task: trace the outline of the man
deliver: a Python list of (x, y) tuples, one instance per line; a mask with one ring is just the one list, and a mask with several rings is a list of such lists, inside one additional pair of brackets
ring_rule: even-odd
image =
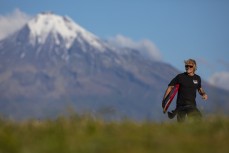
[(176, 114), (177, 116), (177, 122), (181, 122), (185, 121), (186, 117), (186, 116), (200, 119), (202, 115), (201, 114), (196, 105), (196, 90), (201, 95), (204, 100), (207, 100), (208, 98), (207, 94), (206, 94), (201, 86), (201, 77), (194, 73), (197, 69), (197, 66), (196, 61), (192, 59), (187, 59), (189, 60), (184, 61), (185, 65), (185, 68), (186, 72), (179, 74), (174, 78), (170, 82), (166, 91), (163, 99), (165, 99), (165, 98), (176, 84), (179, 84), (179, 88), (177, 98), (176, 105), (176, 109), (173, 111), (168, 113), (169, 118), (173, 118)]

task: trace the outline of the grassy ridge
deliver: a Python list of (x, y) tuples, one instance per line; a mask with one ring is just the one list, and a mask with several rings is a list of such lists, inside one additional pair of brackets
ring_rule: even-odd
[(210, 119), (200, 122), (190, 122), (181, 124), (175, 123), (159, 123), (145, 122), (137, 123), (132, 121), (110, 122), (105, 122), (101, 120), (96, 120), (89, 117), (84, 117), (75, 116), (68, 118), (59, 118), (55, 120), (50, 120), (38, 121), (34, 120), (23, 122), (15, 122), (4, 120), (0, 120), (0, 153), (153, 153), (191, 153), (195, 152), (206, 153), (228, 153), (229, 149), (228, 145), (229, 141), (229, 119), (218, 118)]

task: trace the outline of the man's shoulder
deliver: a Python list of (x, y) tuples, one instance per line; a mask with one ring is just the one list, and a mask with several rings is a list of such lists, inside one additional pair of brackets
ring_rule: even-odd
[[(177, 74), (177, 77), (188, 77), (187, 73), (185, 72)], [(198, 78), (202, 78), (198, 75), (196, 74), (195, 73), (193, 77)]]
[(194, 74), (194, 78), (195, 77), (199, 79), (202, 77), (198, 76), (200, 75)]
[(179, 77), (183, 77), (188, 75), (184, 72), (182, 73), (180, 73), (176, 76)]
[(177, 80), (182, 80), (186, 78), (187, 76), (185, 72), (184, 73), (180, 73), (175, 76), (174, 79)]

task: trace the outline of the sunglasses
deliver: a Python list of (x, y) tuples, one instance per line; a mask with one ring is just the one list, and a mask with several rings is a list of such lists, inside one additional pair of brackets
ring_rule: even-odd
[(193, 68), (193, 66), (191, 65), (185, 65), (185, 68)]

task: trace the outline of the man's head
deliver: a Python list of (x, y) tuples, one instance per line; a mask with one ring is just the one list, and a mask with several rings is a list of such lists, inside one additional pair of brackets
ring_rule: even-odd
[(195, 72), (197, 69), (197, 65), (195, 60), (193, 59), (189, 59), (184, 61), (185, 65), (186, 72), (187, 71), (191, 71)]

